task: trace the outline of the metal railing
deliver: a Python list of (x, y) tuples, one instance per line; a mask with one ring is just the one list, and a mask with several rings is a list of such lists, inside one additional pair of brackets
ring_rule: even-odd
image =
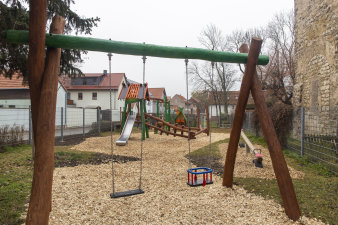
[[(110, 118), (113, 122), (115, 129), (119, 127), (121, 118), (119, 110), (108, 110), (102, 110), (98, 108), (75, 108), (67, 107), (69, 108), (57, 107), (55, 121), (55, 139), (56, 143), (67, 141), (74, 139), (82, 139), (89, 136), (97, 136), (102, 132), (110, 130)], [(31, 112), (30, 108), (0, 108), (0, 148), (4, 146), (23, 144), (32, 144), (32, 129)]]

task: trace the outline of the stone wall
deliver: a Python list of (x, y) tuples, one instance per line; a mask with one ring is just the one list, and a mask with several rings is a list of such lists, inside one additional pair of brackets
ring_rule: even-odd
[(300, 133), (300, 107), (304, 106), (306, 117), (305, 132), (316, 134), (337, 136), (338, 95), (338, 76), (337, 72), (338, 52), (338, 0), (295, 0), (295, 38), (296, 42), (295, 49), (296, 80), (294, 88), (294, 95), (293, 102), (295, 110), (294, 113), (294, 136), (298, 137)]

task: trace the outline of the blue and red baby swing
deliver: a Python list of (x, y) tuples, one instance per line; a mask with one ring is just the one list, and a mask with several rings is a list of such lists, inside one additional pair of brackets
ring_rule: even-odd
[[(187, 184), (192, 187), (211, 184), (213, 183), (212, 178), (212, 176), (213, 170), (207, 167), (195, 167), (197, 168), (192, 168), (188, 169), (187, 172)], [(188, 102), (189, 97), (188, 90), (188, 59), (185, 59), (186, 73), (186, 79), (187, 99), (187, 104)], [(189, 155), (189, 165), (191, 168), (190, 148), (190, 134), (188, 135)], [(208, 134), (210, 143), (209, 144), (210, 154), (211, 152), (211, 136), (210, 127), (208, 127)], [(189, 115), (187, 118), (188, 130), (190, 133)], [(212, 72), (213, 74), (214, 66), (214, 62), (211, 62), (212, 68)], [(209, 113), (207, 111), (207, 117), (209, 117)], [(208, 107), (205, 109), (208, 110)]]
[[(212, 174), (213, 170), (207, 167), (198, 167), (196, 168), (192, 168), (187, 170), (188, 174), (188, 179), (187, 184), (190, 186), (199, 186), (203, 185), (204, 186), (208, 184), (212, 184), (213, 183), (212, 178)], [(198, 179), (198, 175), (203, 175), (203, 177), (202, 179)]]

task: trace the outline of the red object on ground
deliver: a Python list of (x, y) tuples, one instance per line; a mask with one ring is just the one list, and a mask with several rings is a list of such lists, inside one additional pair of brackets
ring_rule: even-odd
[(205, 174), (203, 174), (203, 186), (207, 185), (206, 184)]
[(258, 158), (263, 158), (263, 155), (259, 154), (261, 153), (257, 153), (254, 155)]
[(212, 182), (212, 171), (210, 174), (210, 182)]
[(189, 172), (188, 173), (188, 183), (190, 183), (190, 179)]

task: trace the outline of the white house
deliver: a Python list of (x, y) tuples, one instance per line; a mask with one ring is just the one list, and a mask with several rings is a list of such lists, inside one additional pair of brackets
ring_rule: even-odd
[[(6, 78), (2, 75), (0, 75), (0, 108), (28, 108), (31, 104), (30, 100), (30, 96), (28, 84), (23, 82), (23, 78), (17, 74), (12, 75), (12, 79)], [(62, 107), (66, 108), (66, 94), (67, 92), (64, 86), (58, 81), (57, 102), (57, 109)]]
[[(228, 91), (227, 94), (228, 109), (228, 113), (229, 115), (233, 115), (235, 111), (235, 110), (239, 95), (239, 91)], [(210, 118), (215, 117), (217, 117), (219, 113), (218, 107), (216, 107), (215, 101), (212, 95), (210, 93), (209, 96), (209, 112)], [(254, 103), (254, 102), (252, 97), (250, 93), (247, 105), (247, 108), (252, 108)], [(219, 93), (219, 97), (221, 100), (221, 102), (224, 102), (224, 96), (222, 92)], [(221, 113), (224, 114), (225, 112), (225, 105), (221, 105)]]
[[(149, 89), (150, 98), (151, 100), (147, 102), (147, 107), (146, 105), (147, 113), (157, 114), (157, 100), (164, 101), (167, 96), (166, 93), (165, 88), (149, 88), (148, 91)], [(163, 114), (164, 112), (164, 103), (159, 103), (159, 114)]]
[(124, 105), (124, 101), (118, 100), (118, 95), (122, 87), (122, 83), (127, 81), (126, 77), (124, 73), (111, 73), (111, 83), (109, 84), (110, 79), (108, 75), (106, 70), (104, 70), (103, 73), (87, 73), (80, 77), (72, 78), (63, 77), (62, 80), (68, 92), (67, 94), (68, 104), (75, 106), (73, 107), (90, 108), (97, 108), (99, 107), (103, 110), (110, 109), (110, 87), (112, 91), (112, 110), (120, 110)]
[[(12, 79), (6, 78), (2, 75), (0, 75), (0, 126), (11, 126), (15, 125), (19, 126), (23, 126), (25, 130), (28, 130), (29, 124), (29, 106), (31, 105), (29, 88), (27, 83), (23, 82), (23, 78), (17, 74), (12, 75)], [(63, 120), (63, 124), (65, 124), (66, 118), (66, 90), (64, 86), (59, 82), (58, 84), (56, 112), (56, 124), (57, 126), (61, 124), (61, 117), (59, 116), (61, 109), (63, 109), (64, 115)]]

